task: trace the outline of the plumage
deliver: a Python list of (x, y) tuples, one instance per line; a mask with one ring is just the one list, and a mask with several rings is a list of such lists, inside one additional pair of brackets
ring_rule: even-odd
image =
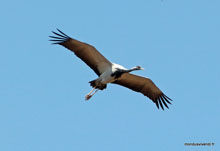
[(164, 109), (162, 104), (164, 104), (168, 109), (167, 103), (171, 104), (169, 100), (172, 100), (164, 94), (163, 93), (149, 78), (147, 78), (132, 74), (128, 73), (125, 73), (114, 82), (112, 83), (117, 84), (126, 87), (134, 91), (139, 92), (148, 97), (157, 105), (157, 106), (159, 110), (159, 106), (163, 109)]
[[(130, 69), (126, 69), (126, 68), (120, 65), (111, 62), (104, 57), (101, 53), (97, 51), (95, 47), (86, 43), (76, 40), (68, 36), (58, 29), (57, 29), (59, 33), (51, 31), (56, 35), (54, 36), (49, 36), (53, 42), (53, 44), (58, 44), (63, 46), (75, 53), (75, 55), (87, 64), (99, 77), (96, 79), (89, 82), (93, 89), (86, 96), (86, 100), (90, 99), (98, 90), (102, 90), (106, 88), (108, 83), (112, 83), (120, 85), (142, 94), (150, 98), (156, 105), (158, 109), (161, 108), (164, 110), (164, 106), (168, 108), (167, 102), (170, 105), (172, 100), (168, 97), (148, 78), (147, 78), (129, 73), (136, 70), (144, 70), (139, 65)], [(93, 90), (95, 92), (92, 94)]]
[(90, 68), (94, 70), (95, 73), (99, 76), (104, 72), (107, 67), (111, 67), (111, 62), (110, 62), (100, 53), (96, 50), (96, 48), (90, 45), (71, 38), (62, 32), (63, 31), (57, 30), (61, 33), (52, 32), (56, 35), (60, 37), (50, 36), (52, 39), (49, 41), (54, 41), (53, 45), (54, 44), (59, 44), (65, 47), (71, 51), (74, 52), (77, 57), (78, 57), (87, 64)]

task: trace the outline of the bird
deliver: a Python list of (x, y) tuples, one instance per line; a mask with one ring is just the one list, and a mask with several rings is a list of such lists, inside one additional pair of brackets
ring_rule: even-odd
[(51, 38), (52, 44), (57, 44), (63, 46), (71, 51), (84, 62), (97, 74), (98, 78), (95, 79), (89, 82), (93, 89), (85, 96), (85, 100), (89, 100), (94, 94), (100, 90), (106, 89), (108, 84), (110, 83), (119, 85), (140, 93), (146, 96), (156, 104), (157, 108), (164, 110), (164, 106), (169, 109), (167, 104), (171, 104), (172, 99), (165, 95), (154, 83), (150, 78), (148, 78), (130, 73), (137, 70), (145, 70), (140, 66), (136, 66), (132, 68), (128, 69), (118, 64), (111, 62), (107, 59), (93, 46), (70, 37), (60, 30), (58, 28), (56, 32), (52, 31), (53, 36), (48, 36)]

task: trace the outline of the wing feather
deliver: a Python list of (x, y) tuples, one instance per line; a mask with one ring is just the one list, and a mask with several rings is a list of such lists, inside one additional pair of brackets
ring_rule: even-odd
[(171, 104), (170, 101), (172, 101), (171, 99), (164, 94), (163, 93), (152, 81), (148, 78), (143, 77), (128, 73), (124, 73), (119, 79), (114, 82), (113, 83), (126, 87), (134, 91), (139, 92), (148, 97), (155, 103), (158, 109), (161, 107), (164, 110), (163, 104), (164, 105), (168, 108), (169, 108), (167, 104), (167, 103)]
[(96, 48), (91, 45), (81, 42), (72, 38), (68, 36), (58, 29), (57, 29), (59, 33), (52, 31), (56, 36), (48, 36), (53, 39), (49, 40), (54, 42), (51, 44), (57, 44), (61, 45), (65, 47), (71, 51), (74, 52), (77, 57), (78, 57), (87, 64), (90, 68), (94, 70), (95, 73), (99, 76), (109, 67), (111, 67), (111, 62), (106, 59), (100, 52), (98, 52)]

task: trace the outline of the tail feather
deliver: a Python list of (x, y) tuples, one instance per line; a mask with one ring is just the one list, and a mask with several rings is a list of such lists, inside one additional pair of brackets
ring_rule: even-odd
[(107, 84), (104, 84), (97, 82), (97, 79), (89, 82), (90, 83), (90, 87), (91, 85), (92, 87), (97, 89), (102, 90), (107, 88)]
[(92, 85), (93, 89), (96, 85), (96, 80), (93, 80), (89, 82), (90, 84), (91, 87)]

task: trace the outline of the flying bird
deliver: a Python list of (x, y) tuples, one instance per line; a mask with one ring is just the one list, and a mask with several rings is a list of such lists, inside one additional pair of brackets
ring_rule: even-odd
[(98, 78), (93, 80), (89, 82), (93, 88), (85, 97), (86, 100), (89, 100), (98, 90), (102, 90), (106, 89), (108, 83), (111, 83), (120, 85), (130, 89), (134, 91), (139, 92), (148, 97), (155, 103), (158, 109), (161, 107), (164, 111), (164, 106), (168, 108), (167, 102), (170, 105), (172, 100), (168, 97), (153, 83), (151, 79), (129, 73), (136, 70), (143, 70), (143, 68), (139, 66), (136, 66), (132, 68), (128, 69), (120, 65), (111, 62), (104, 57), (95, 47), (91, 45), (77, 40), (70, 37), (58, 29), (57, 28), (58, 32), (51, 31), (55, 36), (48, 36), (51, 38), (52, 44), (58, 44), (63, 46), (73, 52), (78, 57), (88, 65), (98, 76)]

